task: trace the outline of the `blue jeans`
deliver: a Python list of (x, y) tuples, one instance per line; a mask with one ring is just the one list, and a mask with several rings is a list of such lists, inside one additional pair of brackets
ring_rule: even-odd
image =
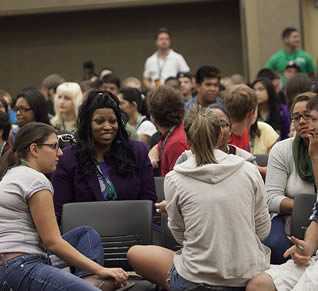
[[(38, 255), (26, 254), (28, 255), (19, 256), (2, 263), (0, 266), (0, 290), (10, 290), (11, 287), (14, 291), (23, 290), (94, 290), (99, 290), (98, 288), (87, 282), (77, 277), (88, 275), (88, 273), (82, 270), (75, 268), (72, 269), (73, 274), (61, 270), (49, 264), (47, 259)], [(103, 250), (98, 233), (90, 227), (77, 227), (62, 236), (62, 237), (83, 254), (101, 265), (104, 263), (104, 255)]]
[(180, 275), (178, 274), (176, 269), (175, 268), (174, 263), (169, 271), (170, 277), (168, 281), (168, 285), (170, 290), (175, 291), (202, 291), (206, 290), (213, 291), (244, 291), (246, 287), (234, 287), (216, 286), (212, 286), (205, 284), (192, 282), (185, 279)]
[(271, 249), (271, 264), (281, 264), (285, 263), (288, 259), (283, 257), (284, 252), (290, 247), (292, 246), (292, 244), (287, 238), (287, 236), (285, 232), (285, 223), (284, 216), (278, 215), (272, 219), (272, 223), (270, 233), (263, 243)]

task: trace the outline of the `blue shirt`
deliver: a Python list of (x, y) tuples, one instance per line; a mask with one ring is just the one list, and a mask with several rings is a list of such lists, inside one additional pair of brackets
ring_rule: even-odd
[[(186, 102), (185, 107), (185, 112), (187, 112), (188, 111), (191, 104), (198, 104), (198, 96), (196, 96), (194, 97), (188, 101)], [(216, 101), (215, 103), (219, 104), (223, 104), (223, 100), (219, 97), (218, 98), (217, 96)]]

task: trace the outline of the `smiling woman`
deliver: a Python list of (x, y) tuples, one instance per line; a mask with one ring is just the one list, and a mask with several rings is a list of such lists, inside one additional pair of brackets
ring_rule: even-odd
[(62, 212), (62, 208), (65, 203), (85, 201), (122, 200), (150, 200), (155, 202), (156, 198), (152, 167), (149, 159), (147, 146), (143, 142), (129, 141), (125, 126), (128, 119), (126, 113), (120, 109), (118, 98), (108, 91), (92, 91), (79, 109), (78, 120), (78, 130), (76, 136), (76, 144), (63, 150), (64, 154), (60, 160), (56, 172), (51, 176), (55, 192), (54, 199), (56, 214), (59, 222)]

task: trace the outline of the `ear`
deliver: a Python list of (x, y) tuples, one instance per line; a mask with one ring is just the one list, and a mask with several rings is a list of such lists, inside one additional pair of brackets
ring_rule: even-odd
[(38, 145), (34, 143), (32, 143), (29, 148), (29, 150), (30, 154), (34, 157), (37, 157), (38, 155)]
[(137, 104), (134, 100), (131, 104), (130, 102), (131, 106), (132, 106), (137, 110), (138, 105)]

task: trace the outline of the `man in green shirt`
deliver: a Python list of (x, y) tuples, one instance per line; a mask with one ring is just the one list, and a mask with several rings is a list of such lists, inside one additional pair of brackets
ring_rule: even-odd
[(286, 80), (284, 75), (284, 71), (287, 65), (291, 61), (296, 62), (300, 68), (300, 71), (309, 75), (309, 77), (313, 77), (316, 67), (313, 61), (311, 56), (306, 52), (300, 48), (300, 36), (298, 31), (294, 28), (288, 27), (282, 33), (282, 40), (285, 48), (281, 50), (275, 54), (271, 56), (269, 60), (266, 65), (266, 67), (274, 70), (280, 73), (281, 77), (285, 86)]

